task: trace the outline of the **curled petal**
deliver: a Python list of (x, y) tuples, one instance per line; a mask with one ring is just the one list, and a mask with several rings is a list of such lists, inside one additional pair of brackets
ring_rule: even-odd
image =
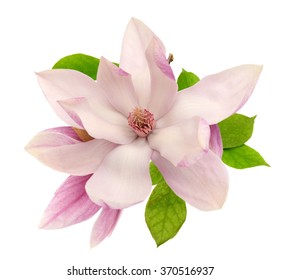
[(209, 126), (204, 120), (198, 117), (195, 117), (184, 122), (179, 123), (173, 126), (158, 129), (154, 129), (152, 133), (148, 136), (148, 140), (151, 148), (158, 151), (161, 155), (163, 157), (167, 159), (176, 166), (188, 166), (192, 164), (202, 157), (204, 153), (208, 151), (210, 135), (210, 131)]
[(152, 159), (165, 179), (167, 183), (174, 191), (177, 195), (196, 208), (207, 211), (221, 208), (225, 201), (228, 189), (228, 174), (226, 168), (218, 156), (209, 150), (202, 158), (192, 165), (188, 167), (176, 167), (156, 152), (153, 153)]
[[(121, 56), (120, 61), (120, 67), (130, 74), (134, 75), (141, 72), (145, 69), (147, 69), (147, 62), (145, 56), (145, 52), (151, 41), (156, 35), (142, 22), (136, 18), (132, 18), (128, 24), (124, 36), (123, 40)], [(165, 46), (161, 43), (161, 48), (165, 51)]]
[[(154, 118), (157, 120), (169, 111), (173, 104), (177, 96), (177, 91), (178, 87), (176, 82), (174, 78), (172, 70), (169, 64), (161, 47), (161, 42), (155, 38), (153, 38), (146, 51), (146, 56), (148, 63), (150, 74), (151, 87), (146, 101), (142, 101), (146, 103), (144, 107), (154, 114)], [(144, 95), (142, 92), (142, 96)]]
[(180, 91), (176, 100), (171, 110), (162, 118), (158, 122), (158, 126), (164, 126), (171, 125), (194, 116), (199, 116), (207, 120), (210, 125), (218, 123), (231, 115), (241, 108), (248, 99), (252, 93), (262, 70), (262, 66), (254, 65), (241, 65), (204, 78), (193, 86)]
[(90, 198), (96, 203), (102, 206), (106, 205), (114, 209), (120, 209), (125, 208), (140, 202), (146, 199), (151, 189), (152, 185), (149, 173), (149, 166), (151, 151), (145, 139), (143, 138), (139, 138), (129, 144), (118, 146), (107, 155), (100, 166), (95, 173), (87, 183), (86, 190)]
[(128, 121), (122, 114), (118, 112), (109, 104), (104, 104), (96, 99), (90, 98), (85, 98), (81, 97), (79, 98), (75, 98), (64, 100), (57, 101), (62, 107), (76, 123), (82, 122), (81, 123), (89, 135), (97, 139), (104, 139), (114, 143), (121, 144), (126, 144), (132, 142), (136, 138), (136, 134), (132, 131), (128, 125)]
[[(157, 67), (162, 69), (167, 75), (169, 72), (163, 69), (168, 69), (165, 64), (161, 64), (163, 55), (165, 57), (165, 48), (163, 44), (157, 36), (142, 22), (134, 18), (132, 18), (128, 25), (124, 36), (121, 55), (120, 62), (120, 68), (131, 74), (136, 94), (138, 97), (139, 104), (143, 109), (147, 109), (149, 103), (151, 92), (151, 70), (154, 71), (155, 70), (151, 69), (150, 70), (151, 64), (157, 62)], [(156, 40), (158, 47), (156, 54), (154, 58), (148, 58), (155, 60), (149, 64), (146, 51), (151, 43)], [(169, 73), (171, 74), (171, 70)]]
[(97, 82), (103, 89), (106, 96), (112, 105), (127, 118), (130, 112), (138, 105), (137, 100), (131, 78), (129, 74), (125, 72), (109, 61), (102, 57), (99, 65), (97, 78)]
[(87, 195), (85, 189), (85, 185), (87, 181), (92, 175), (87, 175), (85, 176), (69, 176), (67, 179), (56, 192), (54, 197), (46, 209), (40, 224), (40, 228), (49, 229), (56, 229), (66, 227), (83, 221), (88, 219), (94, 215), (101, 207), (91, 201)]
[(39, 84), (43, 91), (47, 99), (54, 110), (60, 118), (68, 124), (72, 126), (83, 128), (78, 125), (61, 107), (56, 101), (66, 99), (77, 97), (95, 97), (96, 95), (100, 96), (102, 94), (100, 90), (95, 81), (86, 75), (80, 72), (73, 70), (53, 69), (37, 73)]
[(102, 207), (102, 211), (95, 223), (92, 230), (91, 237), (91, 242), (90, 240), (91, 247), (95, 247), (96, 246), (104, 240), (105, 238), (110, 236), (116, 225), (118, 221), (121, 214), (122, 210), (120, 210), (112, 209), (108, 207), (104, 207), (103, 209)]
[[(162, 72), (164, 74), (172, 80), (176, 81), (175, 80), (175, 78), (174, 74), (170, 65), (171, 60), (168, 59), (170, 59), (170, 55), (167, 59), (166, 56), (166, 51), (163, 45), (163, 44), (158, 37), (154, 36), (153, 40), (152, 41), (153, 47), (153, 51), (151, 54), (153, 55), (153, 59), (158, 67)], [(150, 64), (149, 57), (149, 46), (148, 49), (146, 52), (146, 58), (148, 59), (148, 63)]]
[(219, 127), (217, 124), (215, 124), (210, 126), (210, 141), (209, 148), (216, 154), (221, 158), (223, 153), (223, 147), (222, 140)]
[(86, 175), (94, 172), (104, 158), (116, 145), (105, 140), (99, 140), (95, 139), (87, 142), (82, 142), (63, 133), (62, 130), (54, 129), (48, 129), (37, 134), (28, 144), (25, 148), (28, 152), (34, 156), (40, 161), (53, 169), (73, 175)]

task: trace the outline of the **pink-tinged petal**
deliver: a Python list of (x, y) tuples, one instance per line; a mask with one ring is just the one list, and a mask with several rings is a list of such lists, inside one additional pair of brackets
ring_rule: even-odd
[(130, 75), (122, 70), (112, 63), (102, 57), (99, 65), (97, 77), (97, 82), (103, 89), (106, 96), (112, 105), (127, 118), (129, 114), (138, 104), (134, 89)]
[(210, 125), (215, 124), (228, 117), (241, 108), (248, 99), (252, 93), (262, 70), (262, 66), (252, 65), (242, 65), (204, 78), (192, 87), (182, 90), (179, 94), (171, 110), (162, 118), (158, 122), (158, 126), (170, 125), (195, 116), (199, 116), (207, 120)]
[(126, 30), (123, 41), (121, 56), (120, 61), (120, 68), (127, 72), (131, 74), (136, 94), (139, 99), (139, 105), (144, 109), (148, 109), (145, 107), (149, 104), (149, 100), (151, 93), (151, 76), (149, 66), (146, 55), (146, 51), (149, 46), (153, 40), (158, 40), (159, 47), (165, 56), (165, 48), (163, 44), (157, 37), (145, 24), (138, 20), (134, 18), (132, 18), (129, 23)]
[(174, 191), (177, 195), (196, 208), (207, 211), (221, 208), (225, 201), (228, 190), (228, 174), (226, 168), (219, 157), (209, 150), (201, 159), (189, 167), (176, 167), (156, 152), (153, 153), (152, 159), (165, 179), (167, 183)]
[(146, 97), (145, 98), (142, 103), (147, 103), (144, 107), (154, 114), (154, 118), (157, 120), (169, 111), (173, 104), (177, 96), (177, 91), (178, 87), (173, 75), (173, 73), (169, 64), (161, 47), (161, 43), (155, 37), (151, 42), (146, 52), (146, 56), (148, 63), (150, 74), (151, 87), (149, 92), (149, 96), (147, 98), (143, 93), (142, 97)]
[(127, 145), (120, 145), (109, 153), (105, 158), (100, 166), (95, 173), (87, 183), (86, 190), (90, 198), (96, 203), (102, 206), (106, 205), (114, 209), (120, 209), (125, 208), (142, 201), (146, 199), (150, 192), (152, 185), (149, 172), (149, 165), (151, 153), (152, 152), (145, 138), (139, 138)]
[(163, 44), (158, 37), (154, 36), (146, 52), (146, 57), (150, 66), (150, 69), (155, 67), (153, 63), (152, 65), (151, 62), (155, 62), (155, 63), (160, 70), (168, 77), (172, 80), (175, 80), (175, 77), (169, 62), (167, 58), (166, 57), (166, 52), (165, 48)]
[(73, 70), (53, 69), (55, 70), (49, 70), (37, 73), (39, 84), (51, 106), (52, 106), (57, 115), (69, 125), (77, 127), (77, 123), (65, 112), (57, 102), (57, 100), (61, 100), (66, 99), (77, 97), (94, 97), (102, 95), (102, 93), (100, 89), (97, 85), (95, 81), (86, 75), (80, 72)]
[(76, 122), (81, 123), (89, 135), (97, 139), (104, 139), (114, 143), (121, 144), (126, 144), (132, 142), (136, 137), (136, 135), (131, 129), (128, 125), (127, 119), (120, 113), (115, 110), (112, 110), (98, 102), (92, 98), (85, 98), (81, 97), (79, 98), (75, 98), (64, 100), (57, 101), (61, 106), (71, 117)]
[(120, 210), (112, 209), (108, 207), (104, 207), (103, 209), (102, 207), (102, 211), (95, 223), (92, 230), (90, 243), (92, 248), (96, 246), (104, 240), (105, 238), (110, 236), (114, 229), (120, 217), (122, 210)]
[(75, 130), (75, 128), (69, 126), (66, 126), (62, 127), (57, 127), (45, 130), (45, 131), (49, 131), (56, 132), (59, 134), (65, 135), (71, 138), (76, 140), (81, 141), (81, 140), (77, 134)]
[[(128, 24), (124, 35), (120, 60), (120, 68), (133, 75), (136, 73), (142, 72), (145, 69), (147, 69), (147, 62), (145, 57), (145, 53), (147, 48), (151, 42), (151, 41), (156, 35), (142, 22), (136, 18), (132, 18)], [(161, 48), (165, 51), (164, 45), (162, 44)]]
[(217, 124), (215, 124), (210, 126), (210, 139), (209, 148), (217, 155), (221, 158), (222, 156), (223, 151), (223, 147), (222, 140), (219, 127)]
[(87, 142), (82, 142), (65, 134), (60, 131), (50, 129), (38, 133), (28, 144), (25, 148), (28, 152), (34, 156), (40, 161), (53, 169), (73, 175), (86, 175), (94, 172), (104, 158), (116, 145), (105, 140), (94, 139)]
[(33, 148), (48, 147), (55, 147), (74, 144), (80, 143), (81, 141), (75, 132), (71, 127), (57, 127), (55, 128), (47, 129), (40, 132), (29, 142), (25, 148), (29, 153)]
[(85, 128), (80, 118), (80, 116), (71, 108), (76, 108), (74, 107), (78, 105), (86, 98), (84, 97), (76, 97), (74, 98), (62, 100), (58, 100), (57, 102), (62, 108), (69, 116), (75, 123), (75, 126), (72, 127), (77, 127), (80, 129), (85, 129)]
[(148, 137), (149, 144), (151, 148), (159, 152), (161, 155), (163, 157), (170, 161), (173, 165), (178, 166), (188, 166), (192, 164), (202, 157), (204, 153), (208, 151), (209, 146), (210, 132), (209, 125), (202, 119), (198, 117), (195, 117), (184, 122), (179, 123), (173, 126), (158, 129), (154, 129), (152, 133)]
[(74, 224), (79, 223), (92, 217), (101, 207), (97, 205), (90, 200), (85, 190), (85, 185), (88, 180), (92, 175), (88, 175), (86, 176), (69, 176), (56, 192), (54, 198), (53, 198), (45, 211), (39, 227), (46, 229), (56, 229), (66, 227)]

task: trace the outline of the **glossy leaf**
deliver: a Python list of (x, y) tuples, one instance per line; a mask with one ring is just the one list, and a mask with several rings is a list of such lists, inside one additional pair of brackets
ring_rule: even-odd
[(162, 175), (156, 166), (151, 161), (150, 166), (150, 174), (153, 186), (154, 185), (155, 185), (159, 183), (164, 181), (164, 177), (163, 179)]
[(188, 72), (183, 69), (177, 80), (178, 87), (178, 91), (179, 91), (186, 88), (190, 87), (197, 83), (200, 79), (199, 80), (198, 76), (191, 72)]
[(264, 165), (265, 166), (269, 166), (268, 164), (258, 152), (250, 147), (244, 144), (244, 145), (237, 147), (228, 149), (224, 149), (222, 159), (224, 163), (231, 167), (239, 169), (243, 169), (258, 166)]
[(241, 114), (235, 114), (224, 120), (218, 124), (220, 129), (223, 144), (223, 148), (232, 148), (237, 147), (242, 145), (250, 139), (252, 135), (254, 126), (254, 123), (256, 116), (252, 117), (248, 117)]
[(152, 177), (152, 181), (157, 182), (157, 186), (154, 189), (148, 201), (146, 206), (145, 217), (147, 225), (158, 247), (175, 236), (185, 221), (186, 217), (186, 205), (184, 201), (176, 195), (166, 183), (161, 174), (153, 163), (151, 163)]
[(82, 54), (74, 54), (61, 58), (53, 67), (53, 69), (70, 69), (79, 71), (89, 76), (95, 80), (96, 80), (97, 73), (100, 60), (97, 58), (88, 55)]

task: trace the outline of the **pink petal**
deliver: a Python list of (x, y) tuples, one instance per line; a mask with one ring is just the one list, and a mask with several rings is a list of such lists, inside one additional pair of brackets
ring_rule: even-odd
[(40, 224), (40, 228), (49, 229), (56, 229), (66, 227), (78, 223), (88, 219), (94, 215), (101, 207), (92, 202), (88, 197), (85, 190), (85, 185), (88, 180), (92, 175), (88, 175), (86, 176), (69, 176), (66, 181), (62, 184), (55, 194), (55, 195), (46, 209)]
[[(154, 61), (157, 66), (162, 72), (166, 76), (175, 81), (175, 77), (169, 62), (167, 58), (166, 57), (166, 52), (165, 48), (163, 44), (158, 37), (154, 35), (146, 51), (146, 57), (150, 66), (150, 70), (154, 68), (155, 68)], [(150, 63), (153, 62), (153, 64)]]
[[(147, 69), (147, 62), (145, 56), (145, 52), (151, 41), (156, 35), (142, 22), (136, 18), (132, 18), (128, 24), (127, 28), (125, 32), (123, 40), (121, 56), (120, 61), (120, 68), (133, 75), (133, 76), (137, 73), (143, 72), (144, 69)], [(163, 43), (162, 45), (162, 49), (165, 50)]]
[(148, 137), (149, 144), (151, 148), (158, 151), (161, 155), (163, 157), (167, 159), (176, 166), (188, 166), (192, 164), (202, 157), (204, 153), (208, 151), (210, 135), (210, 131), (209, 126), (204, 120), (197, 117), (188, 120), (168, 127), (158, 129), (154, 129), (152, 133)]
[(137, 138), (135, 141), (127, 145), (120, 145), (107, 155), (100, 166), (96, 171), (93, 177), (88, 182), (86, 186), (86, 190), (90, 198), (96, 203), (103, 206), (106, 205), (114, 209), (120, 209), (125, 208), (142, 201), (148, 197), (152, 185), (149, 173), (149, 166), (151, 151), (145, 138)]
[(81, 140), (73, 128), (69, 126), (65, 126), (63, 127), (57, 127), (45, 130), (47, 133), (47, 131), (55, 133), (57, 133), (57, 135), (68, 136), (68, 137), (78, 141), (80, 142)]
[[(135, 92), (139, 99), (139, 104), (143, 109), (147, 109), (149, 103), (151, 92), (151, 69), (146, 56), (147, 56), (146, 52), (150, 44), (155, 40), (158, 42), (158, 56), (161, 51), (161, 59), (155, 59), (158, 63), (158, 69), (161, 64), (162, 56), (165, 56), (165, 48), (163, 44), (157, 36), (144, 24), (140, 21), (134, 18), (132, 18), (128, 25), (124, 36), (120, 61), (120, 68), (131, 74), (133, 83), (135, 88)], [(163, 70), (166, 67), (162, 67)]]
[(228, 117), (241, 108), (251, 95), (257, 82), (262, 69), (262, 66), (252, 65), (244, 65), (226, 70), (217, 74), (211, 75), (206, 77), (193, 86), (179, 92), (178, 97), (175, 102), (172, 109), (162, 118), (158, 122), (158, 126), (167, 126), (192, 117), (195, 116), (199, 116), (207, 120), (210, 125), (215, 124)]
[(132, 83), (131, 76), (127, 73), (123, 71), (112, 63), (102, 57), (99, 65), (97, 78), (97, 82), (103, 89), (106, 96), (112, 105), (127, 118), (130, 112), (138, 105), (136, 96), (135, 95), (134, 88)]
[(221, 208), (225, 201), (228, 189), (228, 174), (226, 168), (220, 159), (211, 150), (198, 161), (189, 167), (184, 167), (182, 168), (176, 167), (156, 152), (153, 153), (152, 159), (165, 179), (167, 183), (174, 191), (177, 195), (193, 206), (201, 210), (213, 210)]
[(91, 98), (85, 98), (81, 97), (79, 98), (75, 98), (64, 100), (57, 101), (62, 107), (76, 123), (80, 122), (88, 133), (88, 134), (97, 139), (104, 139), (114, 143), (121, 144), (126, 144), (132, 142), (136, 138), (136, 134), (133, 131), (128, 124), (127, 118), (120, 113), (115, 110), (110, 104), (104, 104), (102, 100)]
[(53, 169), (73, 175), (86, 175), (94, 172), (104, 158), (116, 145), (105, 140), (99, 140), (95, 139), (87, 142), (82, 142), (76, 138), (73, 138), (60, 129), (56, 128), (57, 129), (51, 129), (45, 130), (37, 134), (28, 144), (25, 148), (28, 152), (34, 156), (40, 161)]
[(221, 158), (222, 156), (223, 151), (223, 147), (222, 140), (219, 127), (219, 126), (215, 124), (210, 126), (211, 137), (210, 138), (210, 144), (209, 148), (217, 155)]
[(106, 237), (110, 236), (116, 225), (118, 221), (122, 211), (120, 210), (112, 209), (107, 207), (103, 207), (105, 208), (102, 208), (102, 211), (95, 223), (92, 230), (91, 237), (91, 247), (95, 247), (96, 246), (103, 241)]
[(77, 127), (77, 123), (73, 121), (65, 111), (60, 107), (56, 100), (61, 100), (76, 97), (93, 97), (102, 95), (101, 91), (94, 80), (82, 73), (74, 70), (54, 69), (56, 70), (49, 70), (37, 73), (39, 83), (46, 97), (50, 104), (61, 119), (65, 121), (69, 125)]
[(146, 56), (150, 72), (150, 78), (151, 88), (149, 92), (149, 96), (147, 98), (148, 103), (144, 105), (150, 112), (154, 114), (154, 118), (157, 120), (169, 111), (173, 104), (176, 98), (178, 86), (174, 78), (173, 73), (169, 64), (161, 47), (161, 43), (158, 39), (153, 39), (148, 47), (146, 52)]

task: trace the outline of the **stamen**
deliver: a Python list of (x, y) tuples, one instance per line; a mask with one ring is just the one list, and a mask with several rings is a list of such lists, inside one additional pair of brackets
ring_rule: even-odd
[(153, 114), (148, 111), (149, 110), (139, 108), (135, 108), (131, 113), (130, 111), (128, 118), (128, 122), (129, 126), (131, 126), (138, 136), (142, 137), (146, 137), (152, 131), (156, 124)]

